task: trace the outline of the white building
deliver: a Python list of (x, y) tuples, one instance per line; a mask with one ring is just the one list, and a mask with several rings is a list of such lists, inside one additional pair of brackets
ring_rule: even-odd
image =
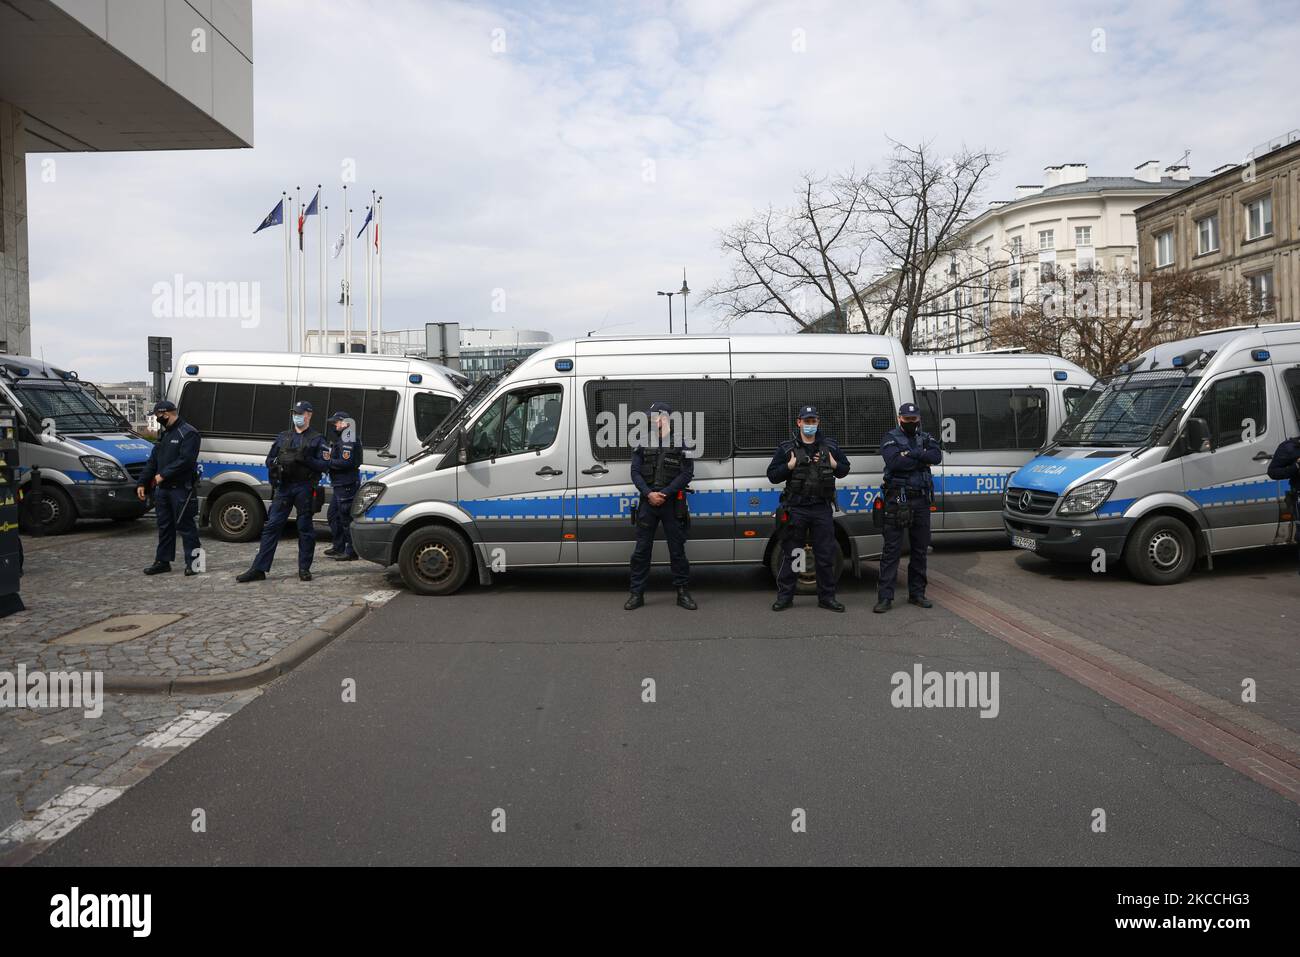
[(27, 153), (233, 148), (253, 145), (252, 0), (0, 0), (0, 352), (28, 355), (31, 349), (26, 170)]
[[(552, 334), (541, 330), (523, 329), (496, 329), (459, 327), (459, 364), (452, 364), (471, 379), (502, 369), (509, 360), (525, 357), (554, 342)], [(426, 329), (422, 327), (416, 329), (388, 330), (376, 335), (379, 339), (375, 351), (380, 354), (426, 357)], [(306, 351), (339, 353), (344, 351), (345, 333), (340, 330), (328, 330), (323, 337), (319, 331), (308, 329)], [(364, 351), (366, 335), (362, 332), (353, 334), (353, 351)]]
[[(1157, 160), (1141, 163), (1131, 176), (1089, 176), (1087, 163), (1072, 163), (1046, 167), (1042, 184), (1017, 186), (1014, 199), (995, 201), (962, 231), (962, 251), (943, 265), (939, 275), (927, 277), (927, 284), (938, 290), (965, 276), (973, 279), (942, 297), (918, 317), (912, 340), (912, 351), (951, 353), (986, 349), (989, 324), (998, 310), (1013, 310), (1040, 281), (1048, 281), (1057, 270), (1095, 269), (1122, 272), (1139, 270), (1135, 209), (1203, 178), (1190, 176), (1187, 165), (1167, 166), (1162, 174)], [(868, 305), (871, 331), (879, 333), (885, 314), (883, 307)], [(865, 298), (878, 303), (888, 280), (877, 280)], [(849, 313), (849, 331), (860, 331), (865, 327), (855, 306)], [(885, 334), (900, 335), (902, 316), (896, 316)]]

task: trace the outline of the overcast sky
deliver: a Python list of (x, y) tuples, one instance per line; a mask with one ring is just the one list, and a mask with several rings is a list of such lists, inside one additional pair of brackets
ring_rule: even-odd
[[(1044, 165), (1087, 161), (1092, 175), (1126, 175), (1147, 158), (1169, 165), (1188, 149), (1194, 175), (1242, 158), (1253, 146), (1300, 124), (1293, 94), (1300, 28), (1291, 3), (1190, 4), (1170, 2), (1025, 4), (822, 2), (450, 3), (409, 0), (254, 0), (255, 149), (235, 151), (58, 155), (55, 182), (42, 182), (39, 154), (28, 154), (33, 350), (97, 380), (145, 378), (146, 336), (170, 333), (177, 348), (284, 348), (282, 233), (251, 233), (286, 188), (323, 183), (336, 235), (342, 170), (354, 160), (357, 193), (385, 195), (384, 328), (418, 328), (428, 321), (458, 321), (464, 326), (544, 329), (563, 339), (601, 328), (611, 333), (666, 332), (667, 308), (655, 291), (680, 288), (683, 266), (699, 292), (726, 272), (716, 233), (761, 205), (786, 203), (801, 172), (871, 167), (888, 153), (887, 136), (940, 148), (983, 147), (1006, 154), (985, 200), (1009, 197), (1016, 183), (1038, 183)], [(260, 325), (244, 329), (238, 317), (155, 319), (154, 286), (178, 274), (188, 281), (261, 283)], [(691, 309), (691, 332), (715, 328), (708, 309)], [(309, 281), (309, 318), (316, 325), (315, 253)], [(357, 248), (353, 277), (360, 300), (365, 262)], [(336, 300), (341, 260), (333, 260), (329, 287)], [(765, 319), (740, 331), (785, 331)]]

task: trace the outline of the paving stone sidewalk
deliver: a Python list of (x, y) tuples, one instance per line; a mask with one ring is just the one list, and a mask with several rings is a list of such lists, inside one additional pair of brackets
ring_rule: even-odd
[[(388, 597), (401, 581), (370, 562), (336, 562), (321, 554), (327, 544), (318, 543), (313, 582), (299, 582), (296, 572), (296, 540), (287, 536), (278, 548), (276, 563), (266, 582), (239, 584), (233, 577), (250, 566), (257, 544), (228, 544), (205, 538), (207, 574), (186, 578), (178, 561), (171, 573), (149, 577), (141, 571), (152, 562), (156, 531), (150, 516), (142, 521), (118, 526), (88, 525), (72, 535), (25, 540), (26, 559), (21, 588), (27, 611), (0, 619), (0, 670), (12, 671), (21, 663), (29, 670), (103, 671), (106, 676), (211, 676), (250, 668), (265, 662), (310, 630), (369, 596)], [(144, 636), (109, 645), (58, 645), (49, 642), (77, 629), (120, 615), (180, 613), (181, 619)]]

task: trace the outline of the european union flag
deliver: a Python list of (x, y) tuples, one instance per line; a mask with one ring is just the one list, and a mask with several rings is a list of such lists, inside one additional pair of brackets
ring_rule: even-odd
[(283, 224), (284, 200), (282, 199), (265, 218), (254, 232), (254, 234), (268, 227)]
[(304, 217), (314, 215), (318, 215), (318, 202), (320, 195), (320, 190), (318, 190), (303, 214)]

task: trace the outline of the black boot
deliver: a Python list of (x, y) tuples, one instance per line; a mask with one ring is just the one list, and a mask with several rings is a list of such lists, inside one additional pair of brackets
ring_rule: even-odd
[(625, 610), (634, 610), (643, 606), (644, 602), (643, 594), (639, 592), (631, 592), (624, 606)]
[(199, 574), (193, 567), (187, 566), (184, 571), (184, 576), (189, 577)]
[(918, 596), (909, 596), (908, 602), (910, 603), (926, 609), (933, 607), (933, 603), (923, 595)]
[(237, 582), (245, 583), (255, 581), (262, 581), (266, 579), (265, 573), (257, 569), (250, 569), (236, 577)]
[(772, 610), (777, 612), (786, 610), (793, 606), (793, 599), (788, 597), (784, 598), (778, 597), (771, 607)]
[(170, 572), (171, 567), (169, 562), (157, 561), (144, 570), (144, 575), (153, 575)]
[(873, 608), (873, 613), (884, 613), (889, 611), (892, 607), (892, 599), (884, 598), (880, 598)]
[[(355, 554), (344, 554), (340, 553), (333, 557), (335, 561), (355, 561), (359, 560), (359, 556)], [(323, 554), (329, 554), (328, 552)]]
[(845, 606), (837, 600), (833, 599), (818, 600), (819, 607), (836, 612), (841, 613), (845, 612)]
[(336, 548), (332, 546), (321, 553), (326, 556), (332, 557), (342, 554), (342, 550)]
[(307, 582), (312, 580), (312, 575), (309, 569), (299, 569), (298, 576), (301, 581)]
[(677, 605), (687, 610), (696, 610), (698, 606), (685, 586), (677, 588)]

